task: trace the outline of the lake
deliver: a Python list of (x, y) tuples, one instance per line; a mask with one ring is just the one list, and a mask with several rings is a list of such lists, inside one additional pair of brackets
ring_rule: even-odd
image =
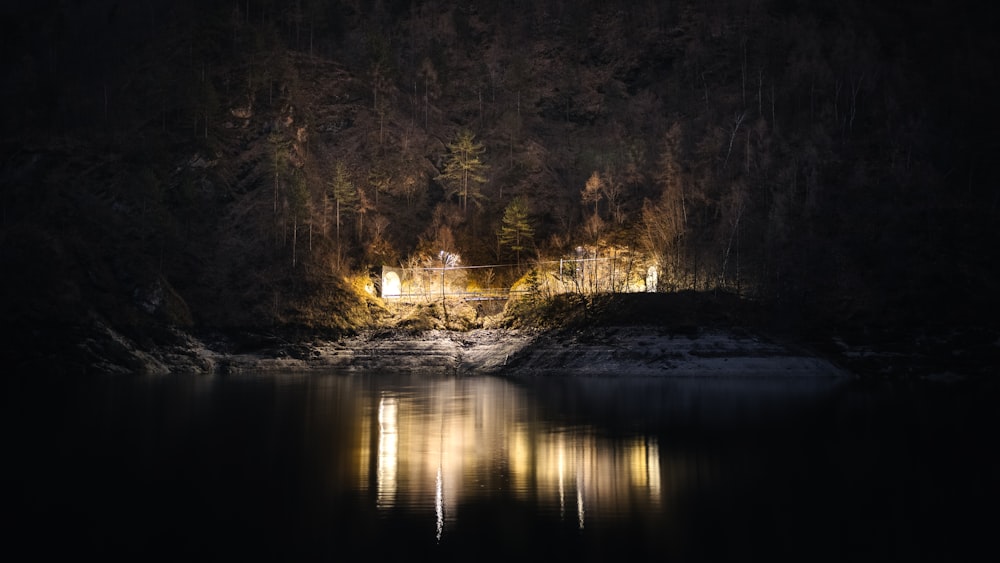
[(97, 557), (143, 560), (282, 560), (493, 559), (723, 561), (940, 561), (995, 560), (998, 489), (996, 385), (980, 382), (871, 382), (834, 378), (503, 378), (381, 373), (367, 374), (309, 373), (227, 376), (118, 377), (72, 381), (8, 376), (4, 412), (7, 551), (31, 560)]

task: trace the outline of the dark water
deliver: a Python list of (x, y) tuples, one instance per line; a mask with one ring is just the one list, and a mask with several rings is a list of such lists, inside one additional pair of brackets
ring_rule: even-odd
[(22, 560), (99, 557), (144, 560), (514, 560), (803, 561), (996, 561), (998, 487), (996, 387), (979, 383), (870, 384), (832, 379), (600, 379), (542, 378), (516, 382), (493, 378), (386, 374), (371, 375), (313, 374), (227, 377), (121, 378), (67, 382), (12, 378), (7, 381), (4, 421), (5, 552), (27, 554)]

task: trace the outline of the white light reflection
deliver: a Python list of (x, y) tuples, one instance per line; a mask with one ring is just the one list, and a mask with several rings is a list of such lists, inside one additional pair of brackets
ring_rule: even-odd
[(377, 478), (377, 506), (388, 508), (394, 504), (397, 488), (398, 440), (398, 412), (396, 399), (390, 397), (381, 397), (378, 414), (379, 430), (377, 466), (376, 474)]
[(444, 522), (443, 481), (442, 476), (442, 468), (439, 464), (437, 472), (436, 479), (435, 512), (436, 510), (436, 538), (439, 543), (443, 534)]
[(658, 443), (655, 438), (649, 438), (646, 443), (645, 459), (646, 463), (646, 472), (648, 480), (647, 485), (650, 499), (654, 501), (660, 501), (662, 494), (660, 459)]

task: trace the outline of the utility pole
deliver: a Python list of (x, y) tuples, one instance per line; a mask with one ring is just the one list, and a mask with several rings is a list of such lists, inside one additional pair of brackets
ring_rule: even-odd
[(441, 298), (442, 310), (445, 323), (445, 327), (447, 330), (448, 319), (445, 295), (445, 269), (447, 265), (448, 254), (443, 250), (438, 254), (441, 261)]

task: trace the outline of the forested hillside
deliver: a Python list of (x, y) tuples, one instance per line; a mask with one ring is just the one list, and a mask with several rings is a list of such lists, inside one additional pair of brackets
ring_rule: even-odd
[[(982, 324), (997, 299), (993, 269), (998, 239), (998, 176), (990, 158), (996, 150), (996, 41), (974, 2), (640, 1), (404, 1), (298, 0), (70, 2), (54, 1), (6, 5), (2, 27), (3, 85), (0, 256), (5, 277), (2, 315), (15, 326), (32, 328), (10, 347), (25, 347), (48, 330), (70, 339), (83, 319), (95, 319), (148, 337), (155, 326), (241, 327), (300, 326), (347, 331), (377, 320), (380, 308), (362, 289), (381, 265), (425, 264), (444, 249), (468, 264), (525, 263), (569, 256), (577, 246), (629, 248), (660, 265), (660, 291), (724, 289), (814, 319), (863, 324)], [(503, 237), (502, 218), (513, 208), (526, 214), (525, 242)]]

